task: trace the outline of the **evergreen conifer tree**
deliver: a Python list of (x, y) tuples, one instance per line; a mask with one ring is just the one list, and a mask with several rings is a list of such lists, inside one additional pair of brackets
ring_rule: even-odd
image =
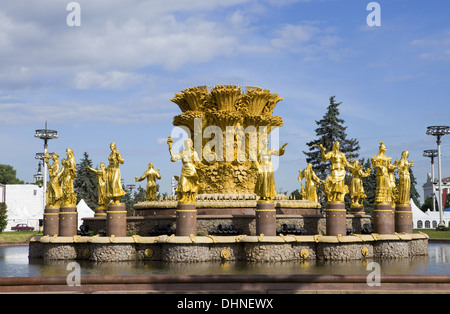
[(77, 178), (74, 179), (74, 188), (77, 195), (77, 204), (82, 198), (93, 211), (98, 205), (98, 182), (96, 177), (94, 173), (87, 169), (87, 165), (88, 166), (92, 167), (92, 163), (87, 152), (85, 152), (81, 161), (77, 165)]
[[(358, 152), (360, 148), (358, 139), (347, 139), (346, 128), (344, 125), (344, 120), (339, 118), (339, 107), (342, 103), (335, 102), (335, 95), (329, 98), (330, 104), (327, 108), (327, 111), (321, 120), (315, 121), (318, 127), (315, 131), (317, 138), (305, 144), (310, 148), (308, 152), (302, 151), (306, 156), (306, 162), (311, 163), (314, 171), (320, 179), (325, 180), (330, 172), (330, 162), (322, 163), (320, 148), (313, 146), (314, 145), (323, 145), (323, 146), (327, 152), (331, 150), (335, 141), (340, 141), (340, 151), (344, 153), (348, 161), (355, 160), (360, 156)], [(317, 191), (320, 202), (324, 205), (325, 200), (322, 190), (322, 185)]]

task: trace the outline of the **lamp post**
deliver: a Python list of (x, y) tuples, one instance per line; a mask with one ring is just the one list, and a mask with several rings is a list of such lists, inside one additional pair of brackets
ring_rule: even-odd
[[(45, 122), (45, 129), (39, 129), (35, 131), (35, 137), (44, 140), (44, 155), (47, 154), (48, 142), (48, 140), (53, 139), (57, 139), (58, 137), (57, 131), (47, 129), (47, 122)], [(43, 185), (44, 203), (44, 207), (46, 202), (45, 201), (47, 185), (47, 165), (45, 161), (44, 163), (44, 172)]]
[(430, 149), (428, 150), (424, 150), (423, 155), (425, 157), (430, 157), (431, 159), (431, 175), (432, 189), (432, 193), (433, 211), (435, 211), (436, 210), (435, 205), (435, 199), (436, 201), (434, 190), (435, 192), (434, 186), (435, 182), (434, 173), (434, 157), (437, 157), (438, 155), (438, 151), (435, 149)]
[(428, 125), (426, 134), (436, 136), (437, 140), (437, 144), (438, 166), (438, 173), (439, 195), (439, 201), (438, 203), (439, 207), (439, 211), (440, 221), (439, 226), (445, 226), (445, 224), (443, 220), (443, 206), (446, 205), (441, 203), (443, 203), (442, 194), (442, 183), (441, 160), (441, 151), (440, 147), (441, 143), (441, 137), (447, 134), (450, 134), (450, 127), (448, 126), (429, 126)]

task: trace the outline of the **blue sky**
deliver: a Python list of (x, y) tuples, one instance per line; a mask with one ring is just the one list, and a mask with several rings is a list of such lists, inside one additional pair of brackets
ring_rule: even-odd
[[(68, 1), (54, 0), (1, 2), (0, 9), (0, 163), (13, 165), (20, 179), (31, 182), (38, 166), (34, 154), (43, 150), (43, 141), (34, 138), (34, 131), (44, 127), (45, 122), (59, 133), (59, 139), (50, 141), (49, 150), (63, 155), (66, 148), (73, 148), (77, 162), (87, 151), (95, 166), (108, 159), (110, 142), (115, 141), (125, 160), (121, 173), (126, 184), (134, 183), (134, 177), (142, 174), (151, 160), (162, 171), (161, 192), (170, 192), (170, 177), (179, 174), (181, 164), (171, 164), (165, 140), (171, 133), (173, 116), (180, 114), (179, 108), (169, 100), (176, 93), (190, 86), (223, 84), (256, 85), (284, 97), (273, 113), (284, 118), (284, 126), (279, 130), (281, 142), (289, 142), (276, 174), (277, 190), (290, 192), (298, 188), (297, 170), (306, 168), (305, 155), (306, 143), (315, 137), (316, 120), (321, 120), (331, 95), (341, 102), (341, 118), (345, 120), (348, 136), (360, 140), (360, 157), (370, 158), (377, 153), (379, 141), (385, 141), (388, 155), (398, 159), (403, 150), (409, 149), (420, 193), (430, 167), (430, 160), (422, 156), (424, 149), (436, 148), (435, 138), (425, 134), (428, 125), (450, 125), (448, 112), (450, 60), (450, 3), (445, 0), (423, 1), (390, 0), (378, 2), (381, 9), (381, 26), (369, 27), (366, 22), (368, 0), (296, 0), (164, 1), (115, 0), (77, 1), (81, 8), (81, 27), (69, 27), (66, 22)], [(444, 137), (442, 146), (443, 160), (443, 176), (450, 176), (450, 137)]]

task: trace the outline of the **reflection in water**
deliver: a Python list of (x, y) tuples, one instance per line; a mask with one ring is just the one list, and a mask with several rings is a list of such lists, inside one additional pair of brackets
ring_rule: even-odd
[[(429, 243), (429, 256), (419, 256), (410, 258), (388, 259), (374, 259), (350, 261), (298, 261), (267, 263), (226, 262), (222, 263), (216, 262), (185, 263), (147, 262), (140, 261), (126, 262), (101, 262), (79, 261), (82, 276), (93, 275), (144, 275), (161, 274), (184, 275), (189, 274), (193, 275), (216, 274), (368, 274), (367, 266), (369, 262), (374, 261), (380, 264), (382, 274), (445, 274), (450, 275), (450, 244)], [(0, 247), (0, 277), (8, 277), (17, 276), (21, 277), (36, 276), (67, 276), (73, 269), (67, 270), (67, 266), (70, 261), (44, 261), (40, 259), (28, 259), (28, 246), (18, 246), (16, 247)]]

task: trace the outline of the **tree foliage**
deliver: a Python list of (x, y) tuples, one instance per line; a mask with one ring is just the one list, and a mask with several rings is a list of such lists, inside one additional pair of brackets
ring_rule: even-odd
[[(306, 156), (306, 162), (311, 163), (314, 171), (320, 179), (325, 180), (330, 171), (330, 162), (323, 162), (321, 159), (321, 152), (319, 147), (313, 145), (322, 145), (326, 151), (331, 151), (335, 141), (340, 141), (340, 151), (344, 153), (346, 157), (349, 161), (357, 159), (360, 156), (358, 152), (360, 148), (359, 143), (357, 139), (348, 139), (346, 132), (347, 126), (344, 126), (344, 120), (339, 118), (339, 107), (342, 103), (335, 102), (335, 95), (329, 98), (330, 105), (327, 107), (327, 111), (320, 121), (315, 121), (318, 127), (315, 130), (317, 138), (305, 144), (310, 148), (308, 152), (302, 151)], [(317, 191), (320, 202), (324, 205), (325, 199), (322, 189), (324, 188), (320, 186)]]
[(0, 164), (0, 183), (3, 184), (23, 184), (24, 182), (16, 177), (16, 171), (12, 166), (8, 165)]
[(94, 211), (98, 204), (98, 182), (95, 174), (88, 170), (87, 167), (88, 166), (92, 167), (92, 163), (87, 152), (83, 153), (83, 157), (77, 165), (77, 178), (74, 179), (74, 188), (77, 195), (77, 204), (82, 198), (89, 207)]
[(7, 223), (7, 207), (6, 203), (2, 202), (0, 204), (0, 232), (2, 232), (6, 229)]

